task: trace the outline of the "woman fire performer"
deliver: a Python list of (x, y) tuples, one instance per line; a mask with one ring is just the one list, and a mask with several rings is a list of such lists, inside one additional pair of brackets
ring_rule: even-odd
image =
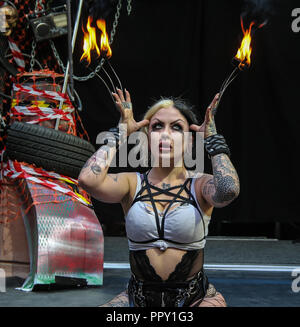
[[(124, 211), (126, 229), (129, 246), (129, 254), (131, 274), (127, 290), (104, 306), (125, 306), (140, 307), (226, 306), (225, 300), (208, 281), (203, 269), (204, 248), (213, 207), (224, 207), (231, 203), (239, 194), (239, 179), (237, 173), (230, 160), (230, 152), (223, 136), (217, 134), (213, 112), (218, 100), (218, 93), (207, 109), (204, 122), (199, 127), (195, 113), (181, 99), (163, 99), (154, 104), (146, 113), (143, 120), (139, 122), (135, 121), (129, 92), (125, 90), (125, 94), (119, 89), (113, 95), (121, 115), (122, 126), (127, 126), (127, 136), (141, 129), (146, 133), (148, 140), (148, 148), (156, 163), (145, 173), (130, 172), (115, 174), (108, 174), (108, 168), (117, 150), (122, 142), (118, 128), (109, 130), (115, 135), (108, 143), (104, 145), (87, 161), (79, 176), (79, 184), (96, 199), (108, 203), (120, 203)], [(192, 177), (184, 164), (178, 165), (179, 159), (173, 146), (183, 141), (183, 133), (190, 132), (204, 132), (204, 143), (212, 162), (213, 175), (202, 174)], [(189, 150), (195, 141), (194, 137), (189, 137), (189, 141), (183, 145), (180, 155)], [(153, 151), (153, 143), (159, 144), (159, 151)], [(163, 165), (165, 158), (169, 158), (169, 165)]]

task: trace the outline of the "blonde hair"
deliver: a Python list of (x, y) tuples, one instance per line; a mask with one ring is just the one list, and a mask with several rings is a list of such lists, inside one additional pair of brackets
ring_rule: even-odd
[[(174, 101), (171, 99), (161, 99), (148, 109), (143, 118), (144, 119), (146, 119), (150, 121), (151, 119), (160, 109), (165, 108), (172, 106), (174, 106)], [(148, 126), (146, 126), (142, 128), (141, 131), (148, 135), (149, 130)]]

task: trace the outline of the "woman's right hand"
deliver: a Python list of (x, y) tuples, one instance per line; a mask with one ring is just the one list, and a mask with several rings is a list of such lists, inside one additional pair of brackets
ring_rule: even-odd
[(195, 124), (190, 125), (191, 130), (198, 132), (204, 132), (204, 138), (217, 134), (217, 132), (214, 117), (214, 111), (218, 104), (219, 98), (219, 94), (216, 94), (216, 95), (211, 103), (207, 109), (206, 112), (204, 121), (201, 126), (199, 126)]
[(117, 93), (111, 92), (114, 97), (116, 101), (116, 105), (121, 115), (120, 123), (122, 124), (126, 124), (127, 126), (127, 136), (143, 127), (148, 125), (149, 124), (149, 120), (143, 120), (139, 122), (136, 122), (133, 116), (133, 113), (131, 100), (129, 92), (125, 89), (125, 98), (122, 90), (117, 88)]

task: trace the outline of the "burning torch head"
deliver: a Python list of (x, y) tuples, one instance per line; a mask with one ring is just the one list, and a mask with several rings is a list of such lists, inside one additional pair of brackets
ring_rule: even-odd
[(233, 57), (232, 60), (232, 64), (233, 66), (238, 68), (242, 71), (244, 71), (248, 69), (249, 69), (250, 65), (247, 61), (246, 59), (242, 60), (236, 57)]
[(90, 65), (92, 59), (91, 54), (92, 50), (96, 50), (98, 57), (102, 56), (102, 58), (109, 59), (112, 55), (112, 51), (109, 42), (108, 33), (107, 35), (105, 20), (100, 19), (96, 21), (97, 28), (101, 31), (100, 48), (97, 41), (97, 32), (96, 27), (93, 27), (92, 24), (93, 19), (90, 15), (87, 22), (86, 29), (82, 28), (84, 34), (83, 53), (80, 59), (81, 62), (84, 58)]
[(267, 21), (263, 22), (258, 25), (255, 20), (251, 22), (248, 29), (245, 29), (244, 26), (243, 16), (241, 16), (241, 26), (243, 34), (244, 35), (242, 40), (241, 45), (237, 52), (236, 56), (233, 58), (232, 62), (234, 66), (239, 68), (242, 72), (243, 71), (249, 68), (251, 63), (251, 58), (252, 48), (251, 44), (253, 35), (256, 30), (264, 26), (267, 22)]

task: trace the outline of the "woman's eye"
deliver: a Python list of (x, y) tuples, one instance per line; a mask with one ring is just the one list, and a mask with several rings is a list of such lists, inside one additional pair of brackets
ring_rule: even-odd
[(181, 125), (175, 124), (177, 125), (173, 125), (173, 128), (177, 130), (182, 131), (182, 129)]
[(159, 129), (162, 125), (158, 123), (156, 125), (155, 123), (152, 127), (153, 131), (155, 129)]

